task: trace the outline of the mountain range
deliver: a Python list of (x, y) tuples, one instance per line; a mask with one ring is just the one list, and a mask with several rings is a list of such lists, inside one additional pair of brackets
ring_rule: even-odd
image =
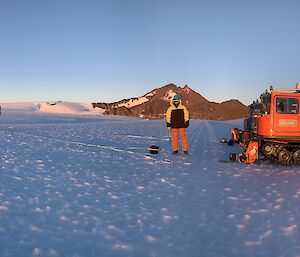
[(95, 108), (105, 109), (104, 114), (111, 115), (118, 115), (133, 116), (148, 119), (163, 119), (166, 111), (170, 105), (170, 99), (176, 94), (180, 95), (182, 103), (189, 109), (190, 118), (195, 119), (218, 120), (227, 120), (245, 117), (248, 109), (249, 108), (237, 100), (229, 100), (221, 103), (211, 102), (206, 99), (187, 85), (183, 87), (178, 86), (172, 83), (169, 84), (151, 91), (142, 96), (123, 100), (116, 102), (108, 103), (100, 102), (91, 104)]

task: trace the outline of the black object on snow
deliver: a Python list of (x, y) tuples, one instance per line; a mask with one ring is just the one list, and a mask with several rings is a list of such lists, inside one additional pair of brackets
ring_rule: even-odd
[(155, 145), (151, 145), (150, 148), (150, 153), (153, 154), (158, 154), (159, 146)]

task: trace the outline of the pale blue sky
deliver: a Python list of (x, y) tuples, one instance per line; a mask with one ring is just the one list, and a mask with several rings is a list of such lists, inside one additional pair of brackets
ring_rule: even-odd
[(271, 84), (275, 87), (293, 87), (300, 78), (300, 28), (299, 24), (300, 1), (290, 0), (143, 0), (0, 0), (0, 101), (5, 102), (42, 100), (89, 101), (112, 101), (142, 95), (156, 87), (172, 82), (180, 86), (187, 84), (211, 101), (222, 101), (232, 98), (236, 98), (247, 104), (251, 102)]

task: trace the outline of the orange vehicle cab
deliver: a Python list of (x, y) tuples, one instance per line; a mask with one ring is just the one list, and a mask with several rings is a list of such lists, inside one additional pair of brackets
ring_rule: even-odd
[(299, 112), (300, 94), (300, 83), (297, 83), (296, 88), (290, 89), (286, 88), (274, 90), (272, 88), (261, 95), (260, 104), (260, 113), (254, 117), (255, 126), (252, 128), (252, 132), (259, 144), (259, 148), (266, 157), (282, 164), (300, 164), (300, 116)]
[(266, 139), (276, 139), (285, 140), (289, 142), (292, 141), (300, 142), (300, 131), (299, 112), (300, 92), (280, 92), (274, 91), (269, 94), (267, 98), (263, 103), (267, 106), (264, 112), (262, 112), (262, 115), (256, 118), (257, 134), (262, 137)]

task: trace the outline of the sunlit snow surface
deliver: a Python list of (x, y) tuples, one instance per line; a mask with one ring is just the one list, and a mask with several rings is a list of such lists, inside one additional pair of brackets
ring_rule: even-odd
[[(227, 122), (192, 121), (188, 131), (190, 146), (190, 156), (172, 156), (164, 121), (146, 121), (106, 116), (96, 117), (45, 114), (5, 110), (0, 118), (0, 164), (0, 256), (68, 256), (73, 257), (104, 256), (169, 257), (232, 256), (300, 256), (300, 168), (279, 166), (262, 159), (255, 165), (245, 165), (237, 163), (221, 163), (217, 161), (227, 159), (229, 152), (239, 152), (239, 148), (220, 143), (221, 137), (228, 137), (231, 126), (241, 126), (241, 121)], [(147, 158), (147, 148), (153, 144), (160, 145), (160, 154)]]

